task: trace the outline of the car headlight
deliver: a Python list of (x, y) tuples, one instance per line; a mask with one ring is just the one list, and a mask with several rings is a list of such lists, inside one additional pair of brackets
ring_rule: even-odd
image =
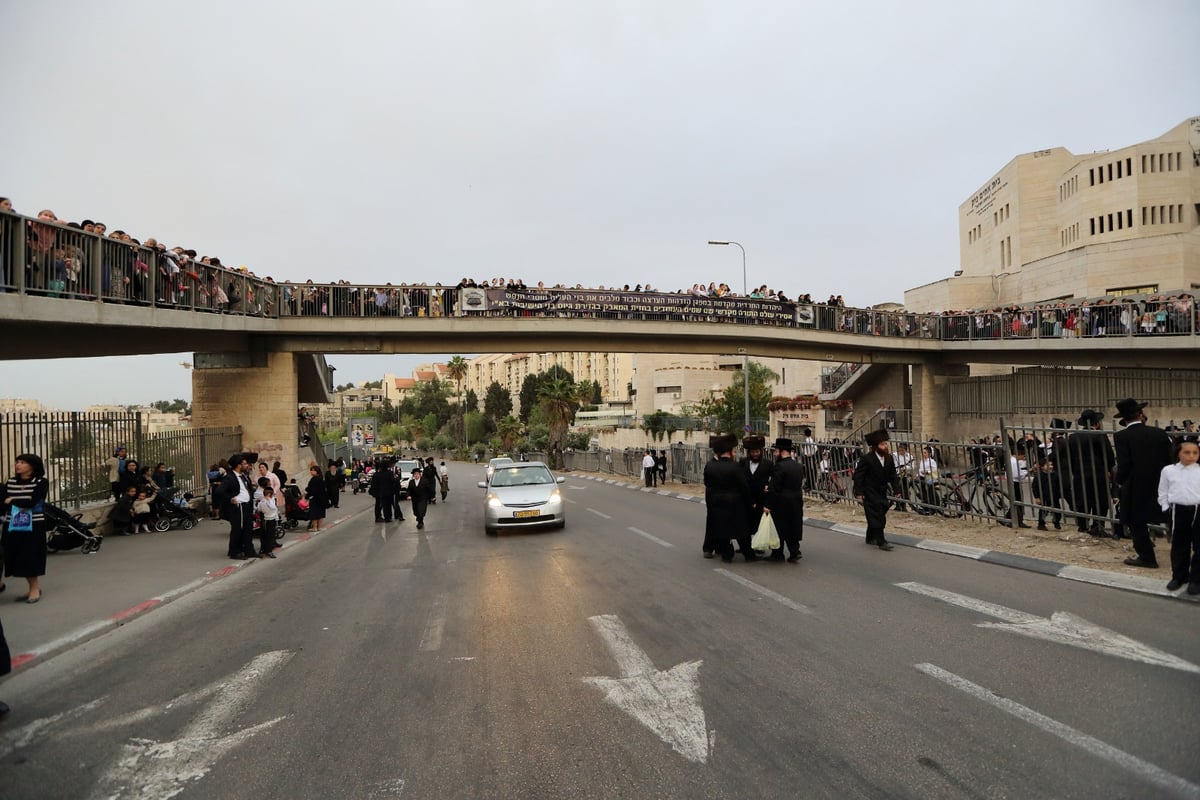
[(494, 495), (489, 495), (487, 502), (488, 506), (494, 508), (500, 508), (504, 505), (500, 498)]

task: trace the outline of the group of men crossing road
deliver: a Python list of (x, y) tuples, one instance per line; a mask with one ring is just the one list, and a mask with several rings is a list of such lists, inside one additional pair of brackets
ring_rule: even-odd
[(435, 465), (433, 456), (418, 462), (409, 475), (400, 474), (398, 460), (391, 458), (377, 460), (368, 491), (375, 501), (375, 522), (404, 521), (401, 503), (404, 494), (409, 498), (418, 529), (423, 529), (428, 506), (437, 503), (439, 488), (443, 502), (449, 493), (449, 475), (444, 460), (440, 466)]

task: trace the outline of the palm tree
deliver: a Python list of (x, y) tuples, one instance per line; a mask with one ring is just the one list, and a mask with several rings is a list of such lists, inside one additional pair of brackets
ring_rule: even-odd
[(468, 362), (460, 355), (456, 355), (447, 363), (447, 374), (456, 382), (457, 401), (459, 413), (459, 446), (465, 448), (466, 444), (464, 439), (465, 431), (465, 410), (462, 393), (462, 382), (468, 371)]
[(502, 418), (497, 424), (497, 435), (501, 441), (502, 447), (505, 452), (511, 453), (524, 430), (524, 426), (518, 418), (511, 415)]
[(538, 404), (549, 428), (549, 446), (552, 469), (563, 469), (562, 447), (567, 431), (584, 399), (581, 395), (580, 385), (561, 378), (554, 378), (545, 382), (538, 391)]

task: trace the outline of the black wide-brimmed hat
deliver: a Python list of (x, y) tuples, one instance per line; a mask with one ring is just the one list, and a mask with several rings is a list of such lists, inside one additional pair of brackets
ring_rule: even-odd
[(794, 444), (791, 438), (784, 437), (778, 437), (773, 445), (773, 449), (778, 450), (783, 450), (791, 452), (794, 448)]
[(1106, 416), (1103, 412), (1092, 409), (1084, 409), (1080, 414), (1077, 424), (1082, 427), (1088, 427), (1094, 424), (1098, 424)]
[(750, 435), (742, 438), (742, 447), (746, 450), (763, 450), (765, 447), (765, 438), (760, 435)]
[(737, 446), (738, 440), (735, 434), (718, 434), (709, 437), (709, 446), (715, 453), (725, 453), (730, 452)]
[(874, 448), (881, 442), (890, 440), (887, 429), (878, 429), (869, 432), (865, 435), (864, 440), (868, 446)]
[(1062, 418), (1053, 418), (1050, 422), (1050, 427), (1053, 429), (1069, 429), (1072, 424), (1070, 421)]
[(1122, 424), (1135, 420), (1140, 415), (1142, 411), (1148, 404), (1144, 402), (1140, 403), (1135, 398), (1126, 398), (1116, 403), (1117, 415)]

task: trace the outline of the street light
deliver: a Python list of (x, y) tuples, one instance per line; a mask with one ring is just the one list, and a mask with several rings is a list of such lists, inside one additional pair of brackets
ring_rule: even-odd
[[(748, 354), (744, 356), (743, 365), (744, 387), (744, 434), (750, 434), (749, 369)], [(736, 245), (741, 250), (743, 265), (743, 296), (748, 298), (748, 290), (746, 266), (746, 255), (744, 247), (736, 241), (721, 241), (709, 240), (707, 245), (723, 246)]]

